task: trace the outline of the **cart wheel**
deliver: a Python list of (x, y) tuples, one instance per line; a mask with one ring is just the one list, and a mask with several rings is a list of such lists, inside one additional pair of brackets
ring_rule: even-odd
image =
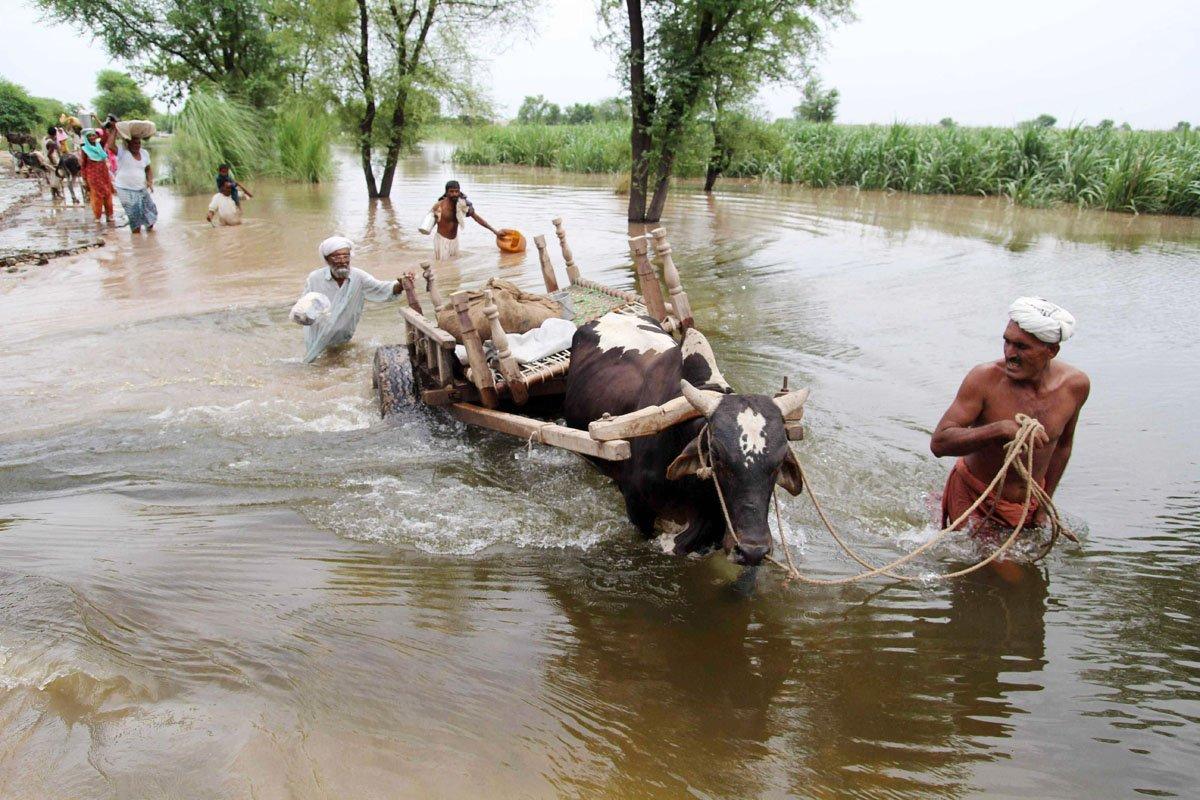
[(406, 347), (400, 345), (380, 346), (375, 352), (372, 374), (372, 383), (377, 392), (382, 417), (386, 417), (397, 411), (411, 406), (417, 401), (417, 388)]

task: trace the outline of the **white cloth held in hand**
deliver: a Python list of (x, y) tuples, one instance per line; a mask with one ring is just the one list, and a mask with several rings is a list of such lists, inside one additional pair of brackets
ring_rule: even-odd
[(329, 315), (332, 305), (329, 299), (319, 292), (311, 291), (302, 296), (295, 304), (291, 310), (290, 317), (292, 321), (305, 326), (312, 325), (320, 319)]
[(1073, 335), (1076, 323), (1074, 316), (1060, 306), (1040, 297), (1020, 297), (1010, 306), (1009, 316), (1021, 329), (1048, 344), (1057, 344), (1067, 341)]

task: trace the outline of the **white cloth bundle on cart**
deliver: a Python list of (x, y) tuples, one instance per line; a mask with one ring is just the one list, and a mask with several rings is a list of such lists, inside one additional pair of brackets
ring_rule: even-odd
[[(556, 317), (552, 317), (545, 320), (536, 328), (525, 333), (507, 334), (510, 351), (519, 364), (526, 364), (536, 361), (571, 347), (576, 326), (572, 321)], [(457, 344), (454, 351), (462, 364), (468, 361), (465, 347)]]

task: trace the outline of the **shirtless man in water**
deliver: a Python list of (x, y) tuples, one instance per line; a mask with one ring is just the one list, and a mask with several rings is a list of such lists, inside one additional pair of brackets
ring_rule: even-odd
[(444, 260), (458, 255), (459, 249), (458, 235), (460, 226), (469, 217), (498, 237), (500, 233), (476, 213), (474, 207), (462, 192), (458, 181), (450, 180), (445, 185), (445, 193), (433, 204), (432, 211), (437, 220), (434, 238), (434, 246), (435, 260)]
[[(1017, 299), (1010, 308), (1010, 320), (1004, 332), (1004, 359), (975, 366), (966, 376), (955, 399), (942, 418), (932, 436), (931, 449), (935, 456), (959, 456), (947, 482), (942, 503), (943, 527), (956, 519), (980, 496), (998, 472), (1005, 457), (1004, 445), (1016, 437), (1019, 427), (1013, 418), (1020, 412), (1040, 421), (1046, 432), (1035, 437), (1033, 474), (1052, 497), (1069, 461), (1079, 413), (1089, 395), (1090, 383), (1086, 373), (1056, 359), (1061, 343), (1071, 338), (1076, 320), (1061, 307), (1040, 298), (1029, 297)], [(1015, 469), (1010, 471), (998, 496), (985, 500), (965, 523), (990, 518), (998, 526), (1012, 528), (1021, 523), (1026, 489)], [(1044, 521), (1044, 511), (1031, 503), (1032, 523)]]

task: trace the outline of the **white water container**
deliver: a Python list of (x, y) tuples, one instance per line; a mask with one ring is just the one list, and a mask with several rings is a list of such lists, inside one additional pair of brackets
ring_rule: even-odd
[(430, 234), (436, 224), (436, 216), (431, 210), (425, 217), (419, 228), (420, 233), (427, 235)]

